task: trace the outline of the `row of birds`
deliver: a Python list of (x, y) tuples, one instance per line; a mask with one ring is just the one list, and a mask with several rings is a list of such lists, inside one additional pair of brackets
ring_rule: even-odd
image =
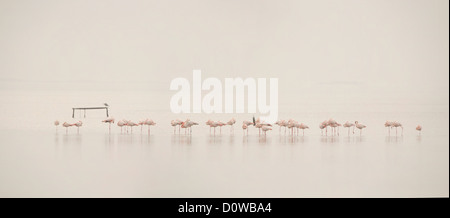
[[(362, 130), (368, 126), (362, 124), (357, 121), (353, 123), (348, 121), (343, 124), (338, 123), (337, 121), (331, 118), (320, 123), (319, 127), (321, 130), (321, 136), (325, 130), (325, 135), (328, 135), (328, 126), (331, 130), (333, 135), (339, 135), (339, 127), (348, 128), (348, 135), (350, 135), (350, 128), (353, 128), (352, 133), (355, 134), (355, 128), (359, 129), (361, 136), (362, 134)], [(283, 127), (286, 134), (288, 128), (291, 135), (298, 134), (299, 130), (302, 130), (302, 135), (304, 135), (304, 130), (310, 128), (305, 124), (292, 119), (288, 120), (280, 120), (274, 123), (279, 126), (279, 132)], [(266, 135), (268, 131), (272, 130), (272, 125), (254, 117), (252, 121), (245, 120), (242, 125), (243, 133), (248, 135), (248, 130), (251, 125), (260, 130), (259, 131), (259, 135), (261, 135), (261, 131)], [(133, 134), (133, 127), (137, 126), (141, 126), (141, 133), (144, 125), (148, 125), (148, 134), (150, 134), (150, 127), (157, 125), (152, 119), (146, 119), (136, 123), (125, 119), (117, 122), (117, 124), (121, 129), (122, 134), (124, 126), (128, 134), (128, 126)], [(182, 127), (185, 131), (185, 134), (192, 134), (192, 127), (200, 124), (189, 119), (183, 121), (178, 119), (171, 121), (171, 126), (174, 127), (174, 134), (176, 134), (177, 126), (179, 135)], [(237, 121), (233, 118), (226, 123), (219, 121), (208, 120), (205, 124), (210, 126), (210, 135), (213, 127), (214, 129), (214, 136), (216, 133), (216, 128), (219, 127), (221, 135), (222, 130), (222, 126), (231, 126), (230, 131), (234, 133), (234, 125)], [(400, 126), (403, 136), (403, 127), (401, 123), (397, 121), (386, 121), (384, 126), (388, 128), (389, 135), (392, 128), (396, 128), (396, 136), (398, 132), (397, 130)], [(65, 122), (61, 125), (66, 128), (66, 133), (68, 132), (68, 128), (72, 126), (77, 127), (77, 132), (79, 132), (79, 128), (83, 125), (82, 120), (72, 124)], [(111, 130), (111, 124), (115, 123), (115, 118), (107, 118), (101, 122), (109, 123), (109, 133)], [(422, 125), (417, 125), (416, 130), (420, 133), (422, 129)], [(60, 124), (58, 120), (53, 123), (56, 127)]]

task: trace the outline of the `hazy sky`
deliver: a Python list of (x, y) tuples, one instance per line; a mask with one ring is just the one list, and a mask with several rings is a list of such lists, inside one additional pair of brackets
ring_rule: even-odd
[(298, 87), (313, 91), (321, 90), (329, 84), (347, 86), (355, 85), (357, 89), (382, 89), (387, 93), (408, 93), (414, 96), (448, 102), (449, 56), (449, 4), (447, 0), (371, 0), (271, 1), (251, 0), (213, 1), (209, 0), (129, 1), (96, 0), (82, 1), (47, 0), (0, 0), (0, 80), (4, 83), (19, 80), (44, 81), (69, 81), (125, 82), (144, 82), (169, 89), (170, 81), (177, 76), (191, 78), (193, 69), (202, 69), (204, 77), (279, 77), (280, 94), (288, 92), (306, 92)]

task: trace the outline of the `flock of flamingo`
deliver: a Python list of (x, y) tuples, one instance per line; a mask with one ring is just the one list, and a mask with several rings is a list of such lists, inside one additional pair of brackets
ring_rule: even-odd
[[(362, 130), (367, 127), (357, 121), (353, 122), (355, 123), (347, 121), (343, 124), (338, 123), (337, 121), (331, 118), (320, 123), (319, 126), (322, 136), (324, 131), (326, 136), (328, 136), (328, 127), (330, 127), (331, 135), (335, 135), (339, 136), (339, 127), (348, 128), (348, 135), (350, 135), (350, 130), (352, 127), (352, 134), (355, 134), (355, 128), (359, 129), (360, 137), (362, 134)], [(299, 130), (302, 130), (302, 134), (304, 137), (304, 130), (310, 128), (305, 124), (292, 119), (288, 120), (280, 120), (274, 123), (274, 124), (279, 126), (279, 130), (280, 134), (283, 127), (285, 133), (289, 132), (290, 135), (298, 135)], [(117, 122), (117, 126), (121, 128), (121, 134), (123, 134), (123, 127), (126, 133), (133, 132), (133, 127), (141, 126), (141, 132), (142, 134), (144, 124), (148, 126), (148, 133), (150, 136), (150, 127), (157, 125), (154, 121), (150, 119), (143, 120), (136, 123), (129, 120), (124, 119)], [(242, 126), (244, 135), (248, 135), (248, 130), (251, 125), (259, 130), (259, 137), (263, 131), (265, 137), (268, 131), (272, 130), (272, 124), (267, 123), (258, 119), (253, 118), (253, 121), (244, 120)], [(192, 127), (200, 124), (189, 119), (183, 121), (178, 119), (171, 121), (171, 126), (174, 127), (174, 134), (176, 134), (177, 126), (179, 135), (182, 127), (185, 131), (185, 134), (192, 135)], [(219, 121), (215, 121), (209, 120), (204, 123), (210, 127), (210, 135), (213, 127), (214, 129), (214, 135), (216, 135), (216, 128), (219, 127), (220, 135), (222, 132), (222, 126), (230, 126), (230, 132), (234, 134), (234, 130), (233, 126), (237, 121), (233, 118), (226, 123)], [(399, 126), (402, 130), (401, 134), (403, 135), (403, 127), (401, 123), (397, 121), (386, 121), (384, 126), (388, 128), (388, 133), (390, 137), (392, 127), (396, 129), (396, 136), (398, 133)], [(77, 128), (77, 133), (79, 133), (79, 128), (83, 125), (82, 120), (72, 124), (65, 122), (61, 125), (66, 128), (66, 133), (68, 133), (68, 128), (73, 126)], [(109, 134), (111, 131), (111, 124), (115, 123), (115, 118), (109, 118), (102, 121), (103, 122), (109, 124)], [(416, 128), (420, 136), (423, 127), (419, 124)], [(57, 128), (61, 122), (55, 120), (54, 124)], [(130, 127), (130, 132), (128, 128), (128, 127)]]

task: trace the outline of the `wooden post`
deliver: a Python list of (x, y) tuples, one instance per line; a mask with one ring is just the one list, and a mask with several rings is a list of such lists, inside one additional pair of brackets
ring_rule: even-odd
[(73, 107), (73, 111), (72, 118), (74, 118), (74, 114), (75, 110)]
[(106, 108), (106, 113), (107, 117), (109, 117), (108, 110), (108, 108)]
[(84, 119), (86, 116), (86, 109), (84, 109)]

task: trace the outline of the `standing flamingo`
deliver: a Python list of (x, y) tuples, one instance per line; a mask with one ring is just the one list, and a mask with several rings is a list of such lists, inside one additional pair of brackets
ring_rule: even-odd
[(416, 129), (419, 133), (420, 136), (422, 130), (422, 126), (420, 125), (419, 124), (416, 128)]
[(354, 133), (354, 126), (356, 125), (348, 121), (345, 121), (347, 122), (343, 124), (344, 129), (345, 128), (348, 128), (348, 137), (350, 132), (350, 127), (353, 127), (353, 135)]
[(273, 130), (268, 126), (265, 125), (261, 127), (262, 131), (264, 132), (264, 136), (266, 136), (266, 132), (270, 130)]
[(114, 118), (108, 118), (102, 121), (102, 122), (110, 124), (109, 125), (109, 134), (111, 131), (111, 123), (114, 123), (115, 122)]
[(327, 128), (326, 127), (326, 125), (322, 123), (319, 125), (319, 127), (321, 130), (321, 135), (323, 135), (323, 129)]
[(54, 121), (54, 124), (56, 128), (56, 133), (58, 129), (58, 127), (59, 123), (60, 124), (58, 120)]
[[(176, 127), (180, 125), (181, 125), (182, 121), (181, 121), (177, 119), (178, 120), (173, 120), (172, 119), (171, 124), (174, 128), (174, 134), (176, 134)], [(180, 134), (180, 130), (179, 128), (179, 132)]]
[(304, 131), (305, 129), (309, 129), (309, 127), (303, 123), (302, 122), (299, 126), (300, 129), (302, 129), (302, 134), (304, 137)]
[(326, 120), (322, 122), (320, 126), (321, 129), (325, 129), (326, 135), (327, 137), (327, 129), (329, 128), (327, 128), (329, 124), (328, 120)]
[(70, 124), (66, 122), (65, 122), (61, 125), (66, 128), (66, 135), (68, 132), (68, 127), (73, 126), (73, 124)]
[(124, 123), (123, 121), (118, 121), (117, 125), (121, 128), (121, 135), (123, 133), (123, 129)]
[(210, 124), (210, 127), (214, 128), (214, 137), (216, 132), (216, 127), (220, 126), (219, 125), (219, 123), (217, 122), (212, 121)]
[(234, 132), (234, 130), (233, 126), (236, 122), (235, 118), (232, 118), (231, 120), (226, 123), (226, 125), (230, 125), (230, 133), (233, 132)]
[(209, 119), (206, 123), (206, 125), (210, 126), (210, 133), (211, 135), (211, 130), (212, 126), (210, 125), (214, 122), (213, 121)]
[(148, 127), (148, 133), (150, 136), (150, 126), (155, 126), (156, 124), (153, 120), (149, 119), (146, 119), (144, 123), (144, 125), (147, 125)]
[(83, 121), (79, 121), (74, 124), (71, 125), (75, 125), (77, 128), (77, 133), (79, 133), (79, 127), (81, 127), (83, 123), (81, 122)]
[(248, 134), (248, 127), (244, 122), (242, 126), (242, 127), (244, 135), (245, 135), (245, 130), (247, 130), (247, 136)]
[(366, 128), (366, 126), (362, 124), (361, 124), (357, 121), (355, 121), (355, 127), (359, 129), (360, 129), (360, 137), (362, 134), (362, 129), (365, 128)]
[(401, 127), (402, 129), (402, 135), (403, 137), (403, 127), (401, 123), (397, 121), (395, 121), (391, 124), (393, 125), (391, 126), (396, 128), (396, 137), (398, 132), (397, 129), (399, 127)]
[(127, 126), (130, 126), (131, 131), (131, 135), (133, 132), (133, 126), (138, 126), (138, 124), (131, 121), (127, 121)]
[(390, 130), (393, 126), (393, 122), (391, 121), (386, 121), (384, 125), (384, 126), (388, 128), (388, 131), (390, 137)]

